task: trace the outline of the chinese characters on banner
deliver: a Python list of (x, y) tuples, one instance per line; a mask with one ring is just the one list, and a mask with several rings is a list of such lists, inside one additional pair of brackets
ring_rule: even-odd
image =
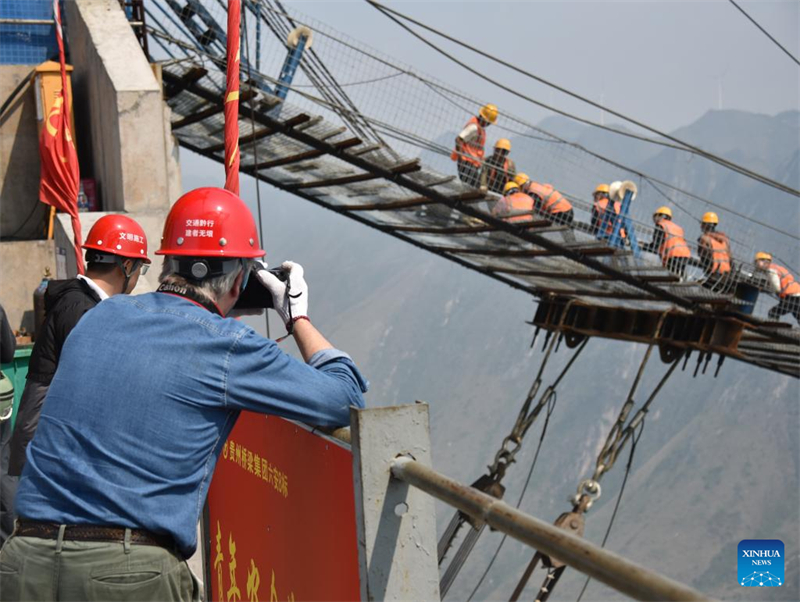
[(210, 598), (216, 601), (235, 602), (246, 601), (293, 602), (303, 600), (358, 600), (360, 596), (351, 452), (337, 443), (312, 433), (300, 425), (278, 418), (243, 412), (224, 446), (216, 467), (208, 498), (208, 523), (203, 526), (210, 549)]

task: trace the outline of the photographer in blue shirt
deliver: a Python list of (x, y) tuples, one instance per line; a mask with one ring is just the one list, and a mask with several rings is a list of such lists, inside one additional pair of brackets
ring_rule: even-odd
[[(250, 211), (239, 197), (218, 188), (202, 188), (187, 193), (173, 205), (165, 225), (160, 254), (166, 255), (158, 292), (137, 296), (117, 296), (103, 302), (83, 318), (67, 339), (27, 457), (15, 504), (20, 518), (15, 532), (0, 554), (1, 600), (31, 599), (134, 600), (191, 600), (197, 589), (185, 561), (196, 549), (196, 528), (218, 456), (241, 410), (251, 410), (325, 426), (348, 425), (350, 406), (363, 407), (367, 384), (348, 355), (333, 348), (308, 320), (308, 291), (301, 266), (287, 261), (278, 275), (253, 262), (264, 255)], [(296, 340), (305, 363), (291, 357), (243, 323), (227, 317), (252, 274), (271, 293), (272, 304)]]

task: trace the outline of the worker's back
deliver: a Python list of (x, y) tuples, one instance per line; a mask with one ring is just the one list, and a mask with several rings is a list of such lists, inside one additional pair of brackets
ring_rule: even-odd
[(354, 373), (335, 360), (316, 369), (282, 353), (274, 342), (261, 337), (237, 320), (225, 319), (184, 299), (159, 292), (133, 297), (119, 296), (103, 302), (83, 318), (67, 340), (41, 416), (38, 432), (32, 441), (17, 500), (17, 513), (24, 518), (48, 522), (123, 526), (172, 535), (184, 555), (189, 556), (196, 547), (195, 528), (218, 455), (242, 408), (276, 414), (317, 424), (347, 424), (350, 404), (364, 405)]

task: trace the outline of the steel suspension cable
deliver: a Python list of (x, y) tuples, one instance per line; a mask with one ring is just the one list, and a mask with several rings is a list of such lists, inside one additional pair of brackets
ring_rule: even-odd
[[(556, 388), (586, 347), (589, 338), (582, 341), (554, 381), (546, 388), (535, 407), (531, 408), (531, 404), (538, 393), (542, 380), (543, 373), (550, 357), (557, 345), (560, 336), (554, 333), (551, 339), (545, 341), (546, 353), (539, 368), (537, 375), (521, 408), (511, 432), (504, 440), (488, 473), (479, 478), (473, 486), (501, 496), (504, 489), (500, 484), (511, 464), (515, 462), (515, 457), (522, 445), (524, 437), (543, 409), (547, 408), (547, 417), (531, 469), (530, 468), (523, 491), (517, 504), (518, 508), (527, 489), (545, 435), (550, 416), (555, 404)], [(443, 599), (446, 595), (482, 532), (484, 524), (471, 530), (443, 575), (440, 584), (440, 591)], [(466, 519), (457, 511), (438, 545), (440, 564), (458, 532)], [(515, 447), (508, 450), (508, 445), (513, 443)]]
[(728, 1), (738, 10), (754, 25), (765, 35), (795, 63), (800, 67), (800, 61), (793, 55), (770, 34), (738, 4), (733, 0)]
[[(630, 473), (637, 445), (643, 433), (645, 422), (643, 420), (637, 434), (631, 439), (631, 448), (622, 483), (620, 487), (612, 514), (601, 544), (601, 548), (604, 548), (610, 535), (612, 529), (621, 504), (621, 502)], [(576, 602), (580, 602), (592, 577), (587, 577)]]
[[(557, 398), (555, 392), (548, 403), (545, 415), (545, 420), (531, 465), (528, 471), (524, 485), (515, 505), (516, 508), (520, 508), (523, 499), (526, 493), (539, 457), (540, 452), (555, 405)], [(471, 602), (490, 571), (500, 552), (508, 536), (504, 534), (489, 563), (477, 583), (468, 597), (467, 602)]]
[(570, 118), (617, 134), (635, 138), (652, 143), (659, 143), (657, 141), (625, 132), (586, 120), (546, 105), (491, 78), (461, 61), (403, 23), (393, 15), (425, 29), (432, 33), (519, 73), (555, 89), (565, 94), (606, 112), (679, 145), (681, 149), (695, 154), (745, 176), (794, 196), (800, 197), (800, 191), (686, 142), (632, 118), (628, 117), (557, 85), (503, 60), (496, 57), (395, 10), (380, 4), (374, 0), (364, 0), (422, 42), (468, 71), (504, 90), (527, 101)]

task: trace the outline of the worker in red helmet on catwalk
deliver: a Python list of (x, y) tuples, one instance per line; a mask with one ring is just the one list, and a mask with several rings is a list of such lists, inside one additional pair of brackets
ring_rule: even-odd
[(478, 110), (478, 115), (472, 116), (455, 140), (455, 147), (451, 154), (451, 159), (457, 162), (457, 169), (460, 180), (471, 187), (479, 188), (485, 151), (486, 129), (489, 125), (496, 122), (498, 115), (498, 107), (493, 104), (486, 104)]
[[(16, 502), (19, 517), (16, 530), (0, 554), (0, 563), (15, 570), (3, 574), (3, 596), (31, 599), (131, 600), (191, 600), (197, 588), (186, 561), (197, 548), (197, 526), (218, 457), (242, 409), (325, 426), (348, 425), (351, 406), (363, 407), (367, 384), (348, 354), (335, 349), (309, 321), (309, 290), (300, 264), (284, 262), (279, 276), (254, 261), (263, 256), (254, 219), (244, 202), (230, 191), (203, 187), (183, 195), (169, 211), (158, 254), (165, 256), (158, 291), (133, 297), (119, 296), (103, 302), (82, 319), (65, 344), (19, 486)], [(242, 322), (227, 317), (250, 278), (257, 278), (270, 294), (273, 306), (294, 338), (305, 362), (295, 359)], [(103, 568), (114, 566), (114, 579), (97, 578)]]
[[(20, 476), (24, 465), (26, 449), (38, 425), (40, 412), (51, 382), (58, 366), (62, 349), (66, 339), (83, 315), (102, 301), (114, 295), (130, 293), (136, 285), (140, 274), (146, 270), (151, 261), (147, 256), (147, 241), (144, 231), (136, 221), (124, 215), (113, 214), (101, 217), (90, 230), (85, 242), (86, 275), (79, 275), (73, 279), (49, 282), (45, 295), (46, 318), (40, 332), (36, 332), (36, 340), (31, 354), (26, 384), (20, 402), (14, 430), (11, 438), (8, 474), (12, 477)], [(8, 525), (4, 525), (0, 532), (3, 539), (9, 536)], [(5, 483), (4, 487), (14, 488), (16, 478)]]

